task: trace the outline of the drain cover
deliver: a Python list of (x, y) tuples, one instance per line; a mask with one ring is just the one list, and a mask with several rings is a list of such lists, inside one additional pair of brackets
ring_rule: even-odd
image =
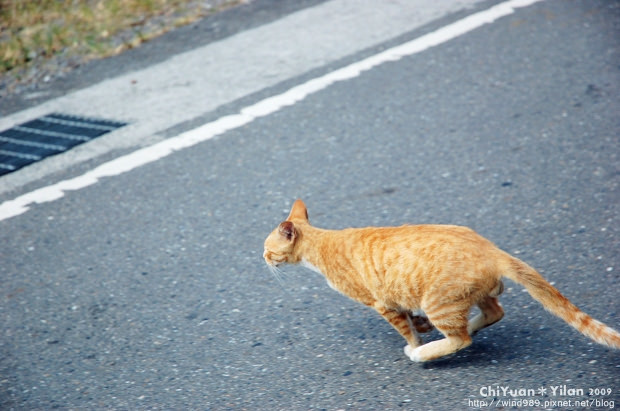
[(6, 174), (49, 156), (63, 152), (73, 147), (128, 124), (120, 122), (53, 113), (24, 123), (7, 130), (0, 132), (0, 175)]

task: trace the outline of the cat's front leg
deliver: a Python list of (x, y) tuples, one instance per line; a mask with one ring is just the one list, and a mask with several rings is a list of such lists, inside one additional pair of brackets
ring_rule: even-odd
[(373, 306), (377, 312), (397, 330), (407, 341), (409, 347), (415, 348), (423, 344), (423, 342), (418, 333), (413, 323), (410, 313), (388, 308), (376, 302)]

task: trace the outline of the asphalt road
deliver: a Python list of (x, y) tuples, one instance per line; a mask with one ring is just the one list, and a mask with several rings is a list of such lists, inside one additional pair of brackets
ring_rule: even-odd
[[(429, 50), (375, 68), (201, 144), (49, 202), (0, 223), (0, 315), (3, 331), (0, 341), (0, 409), (455, 409), (473, 407), (513, 408), (608, 409), (620, 405), (620, 353), (595, 344), (543, 310), (521, 287), (508, 281), (501, 300), (507, 313), (501, 322), (477, 334), (471, 347), (451, 357), (422, 365), (410, 362), (401, 351), (405, 343), (380, 316), (332, 291), (316, 273), (291, 266), (282, 285), (273, 278), (262, 262), (262, 240), (285, 216), (295, 197), (304, 198), (314, 225), (331, 228), (412, 223), (466, 224), (535, 267), (581, 309), (615, 328), (620, 328), (618, 293), (620, 266), (620, 141), (620, 2), (591, 0), (571, 1), (549, 0), (528, 7)], [(392, 39), (229, 103), (167, 131), (170, 136), (242, 108), (255, 101), (448, 24), (470, 13), (456, 12)], [(20, 190), (2, 194), (0, 201), (69, 177), (117, 154), (113, 153), (46, 175)]]

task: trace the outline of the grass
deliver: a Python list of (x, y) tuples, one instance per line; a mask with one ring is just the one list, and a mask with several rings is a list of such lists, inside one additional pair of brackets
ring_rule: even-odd
[[(204, 6), (203, 2), (188, 0), (0, 0), (0, 74), (22, 67), (26, 67), (36, 60), (46, 59), (62, 54), (82, 56), (86, 59), (110, 56), (136, 46), (175, 27), (192, 22), (215, 11)], [(231, 0), (217, 2), (227, 7), (239, 2)]]

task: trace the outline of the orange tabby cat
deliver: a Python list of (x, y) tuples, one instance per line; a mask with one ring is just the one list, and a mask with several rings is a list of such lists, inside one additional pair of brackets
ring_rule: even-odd
[[(306, 208), (302, 200), (296, 200), (286, 221), (282, 222), (265, 240), (264, 259), (273, 270), (281, 263), (301, 264), (324, 275), (331, 287), (377, 311), (406, 339), (405, 354), (413, 361), (429, 361), (452, 353), (471, 345), (471, 334), (500, 320), (505, 315), (497, 299), (504, 289), (500, 278), (504, 276), (524, 286), (530, 294), (548, 310), (596, 342), (615, 348), (620, 348), (620, 333), (590, 317), (575, 306), (537, 272), (525, 263), (501, 250), (469, 228), (449, 225), (431, 225), (333, 230), (320, 229), (310, 225)], [(430, 331), (433, 325), (444, 335), (444, 339), (423, 344), (418, 333)], [(468, 315), (473, 305), (477, 305), (482, 312), (469, 322)], [(421, 310), (428, 316), (413, 315)]]

